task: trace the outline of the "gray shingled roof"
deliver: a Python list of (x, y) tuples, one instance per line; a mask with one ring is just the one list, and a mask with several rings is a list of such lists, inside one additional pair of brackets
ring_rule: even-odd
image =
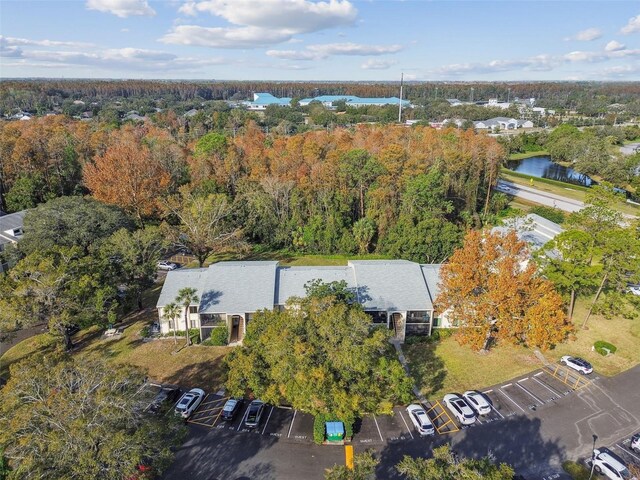
[(347, 266), (330, 266), (326, 267), (308, 266), (301, 266), (297, 267), (278, 267), (277, 271), (276, 290), (276, 300), (275, 304), (280, 305), (286, 304), (287, 300), (292, 297), (304, 297), (306, 294), (305, 285), (312, 280), (319, 279), (327, 283), (333, 282), (346, 281), (349, 288), (355, 289), (356, 285), (355, 279), (353, 275), (353, 269)]
[(209, 266), (201, 298), (200, 313), (237, 313), (254, 312), (265, 308), (272, 309), (274, 305), (275, 297), (276, 270), (278, 262), (274, 261), (252, 261), (248, 262), (220, 262)]
[(23, 227), (26, 210), (15, 212), (15, 213), (4, 215), (0, 217), (0, 244), (5, 244), (17, 242), (20, 239), (12, 234), (14, 229), (22, 229)]
[(204, 268), (197, 268), (193, 269), (179, 269), (168, 272), (156, 306), (163, 307), (168, 304), (174, 302), (178, 294), (179, 290), (186, 287), (195, 288), (197, 291), (198, 298), (201, 298), (203, 282), (206, 276), (208, 269)]
[(291, 297), (303, 297), (306, 293), (304, 285), (315, 278), (326, 282), (345, 281), (349, 287), (356, 290), (358, 300), (366, 310), (399, 311), (433, 309), (433, 301), (438, 294), (439, 265), (424, 265), (402, 260), (381, 260), (361, 261), (348, 261), (348, 266), (322, 267), (303, 266), (299, 267), (279, 267), (276, 261), (234, 262), (220, 262), (212, 265), (207, 269), (182, 269), (168, 272), (157, 306), (161, 307), (173, 301), (180, 289), (189, 286), (197, 289), (200, 300), (199, 313), (247, 313), (284, 304)]
[(420, 264), (403, 260), (389, 260), (357, 261), (348, 261), (354, 269), (358, 290), (359, 301), (366, 310), (431, 310), (433, 307)]

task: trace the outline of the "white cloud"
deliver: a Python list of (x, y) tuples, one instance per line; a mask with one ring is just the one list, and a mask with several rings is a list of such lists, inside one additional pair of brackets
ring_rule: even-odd
[(382, 70), (390, 68), (393, 65), (397, 64), (397, 61), (393, 60), (369, 59), (361, 65), (361, 69), (367, 69)]
[(91, 47), (94, 45), (90, 43), (78, 42), (59, 41), (47, 40), (34, 40), (22, 38), (11, 37), (7, 37), (0, 35), (0, 44), (10, 46), (34, 46), (55, 47), (59, 46), (72, 47)]
[(206, 0), (202, 1), (188, 1), (180, 8), (180, 12), (189, 15), (194, 15), (201, 11), (220, 17), (235, 25), (250, 26), (282, 30), (298, 33), (308, 33), (338, 26), (351, 24), (355, 21), (357, 14), (356, 8), (347, 0), (334, 0), (315, 2), (304, 0), (232, 0)]
[(125, 18), (129, 16), (154, 16), (156, 13), (148, 4), (147, 0), (87, 0), (86, 7), (90, 10), (95, 10), (106, 13), (110, 13), (122, 18)]
[(178, 11), (186, 15), (196, 15), (204, 12), (223, 18), (233, 26), (225, 27), (208, 27), (192, 25), (178, 25), (159, 40), (166, 43), (207, 46), (214, 48), (253, 48), (291, 41), (294, 35), (315, 32), (334, 27), (353, 24), (357, 15), (357, 9), (347, 0), (332, 0), (316, 2), (305, 0), (262, 0), (258, 2), (254, 0), (205, 0), (185, 2)]
[(550, 55), (542, 54), (527, 59), (517, 60), (518, 59), (506, 60), (495, 60), (485, 63), (468, 63), (445, 65), (431, 72), (436, 75), (443, 76), (457, 76), (465, 74), (486, 74), (516, 70), (539, 71), (550, 71), (560, 63), (558, 59)]
[(565, 40), (588, 41), (592, 41), (597, 39), (602, 36), (602, 31), (597, 28), (589, 28), (584, 30), (583, 30), (570, 37), (565, 38)]
[(637, 76), (638, 73), (640, 73), (640, 64), (630, 65), (632, 64), (625, 64), (627, 65), (615, 66), (603, 69), (601, 73), (606, 77), (613, 77), (622, 78), (631, 75)]
[(170, 32), (161, 37), (160, 41), (167, 44), (194, 45), (215, 48), (241, 49), (261, 47), (284, 42), (290, 39), (290, 35), (277, 31), (273, 31), (255, 27), (232, 28), (214, 27), (204, 27), (193, 25), (178, 25)]
[(621, 33), (625, 34), (629, 34), (634, 33), (640, 31), (640, 15), (639, 15), (629, 19), (628, 24), (621, 28)]
[(374, 56), (395, 53), (403, 49), (403, 45), (372, 45), (349, 43), (334, 43), (332, 44), (322, 44), (310, 45), (304, 50), (299, 51), (291, 50), (268, 50), (266, 54), (272, 57), (291, 60), (317, 60), (339, 55), (364, 56)]
[(609, 42), (608, 42), (605, 47), (605, 51), (609, 52), (618, 51), (626, 49), (626, 46), (614, 40), (613, 40)]

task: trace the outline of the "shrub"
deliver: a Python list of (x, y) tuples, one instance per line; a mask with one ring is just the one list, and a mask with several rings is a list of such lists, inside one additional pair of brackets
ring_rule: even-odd
[(192, 343), (196, 344), (200, 343), (200, 330), (196, 328), (192, 329), (189, 329), (189, 336), (192, 342)]
[(144, 326), (146, 327), (143, 327), (140, 333), (141, 336), (144, 337), (149, 337), (150, 335), (150, 327), (148, 326)]
[(565, 221), (565, 214), (560, 210), (556, 208), (549, 207), (543, 206), (536, 206), (531, 209), (530, 213), (536, 214), (544, 218), (556, 223), (561, 224)]
[(562, 465), (563, 470), (571, 476), (573, 480), (588, 480), (590, 476), (590, 471), (584, 466), (575, 462), (571, 461), (564, 461)]
[(228, 344), (229, 331), (226, 325), (225, 326), (217, 327), (212, 330), (211, 335), (203, 344), (207, 345), (216, 346), (223, 346)]
[(319, 414), (314, 417), (313, 434), (315, 444), (322, 444), (325, 439), (325, 429), (326, 415), (322, 414)]
[(594, 344), (594, 349), (600, 354), (604, 356), (615, 353), (617, 349), (614, 345), (605, 341), (596, 341)]

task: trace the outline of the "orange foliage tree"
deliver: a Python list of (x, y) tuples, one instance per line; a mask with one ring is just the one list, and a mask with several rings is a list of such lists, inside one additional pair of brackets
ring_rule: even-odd
[(561, 297), (555, 290), (552, 283), (538, 275), (536, 264), (530, 260), (526, 244), (518, 239), (513, 230), (505, 235), (473, 230), (467, 233), (463, 246), (454, 253), (449, 262), (442, 267), (440, 293), (436, 301), (439, 312), (445, 312), (454, 325), (460, 326), (456, 337), (461, 344), (469, 344), (473, 350), (487, 349), (495, 342), (503, 341), (508, 343), (540, 348), (545, 350), (566, 339), (572, 328), (564, 310)]
[(94, 158), (94, 163), (86, 165), (83, 172), (85, 184), (95, 198), (106, 203), (116, 205), (133, 215), (141, 224), (144, 218), (158, 212), (158, 198), (165, 193), (170, 182), (170, 175), (160, 163), (154, 160), (149, 148), (141, 139), (143, 131), (132, 128), (125, 128), (113, 132), (110, 144), (105, 153)]

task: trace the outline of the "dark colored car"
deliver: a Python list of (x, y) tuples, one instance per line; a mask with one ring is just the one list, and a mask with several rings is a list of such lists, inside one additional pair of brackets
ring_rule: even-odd
[(151, 402), (149, 406), (149, 411), (153, 412), (157, 412), (164, 406), (168, 406), (174, 404), (180, 397), (182, 392), (179, 387), (171, 386), (161, 386), (159, 390)]
[(247, 428), (256, 428), (259, 424), (264, 411), (265, 405), (261, 400), (255, 400), (250, 403), (248, 412), (245, 424)]
[(233, 420), (242, 407), (243, 401), (241, 398), (230, 398), (224, 405), (221, 415), (223, 419), (228, 421)]

